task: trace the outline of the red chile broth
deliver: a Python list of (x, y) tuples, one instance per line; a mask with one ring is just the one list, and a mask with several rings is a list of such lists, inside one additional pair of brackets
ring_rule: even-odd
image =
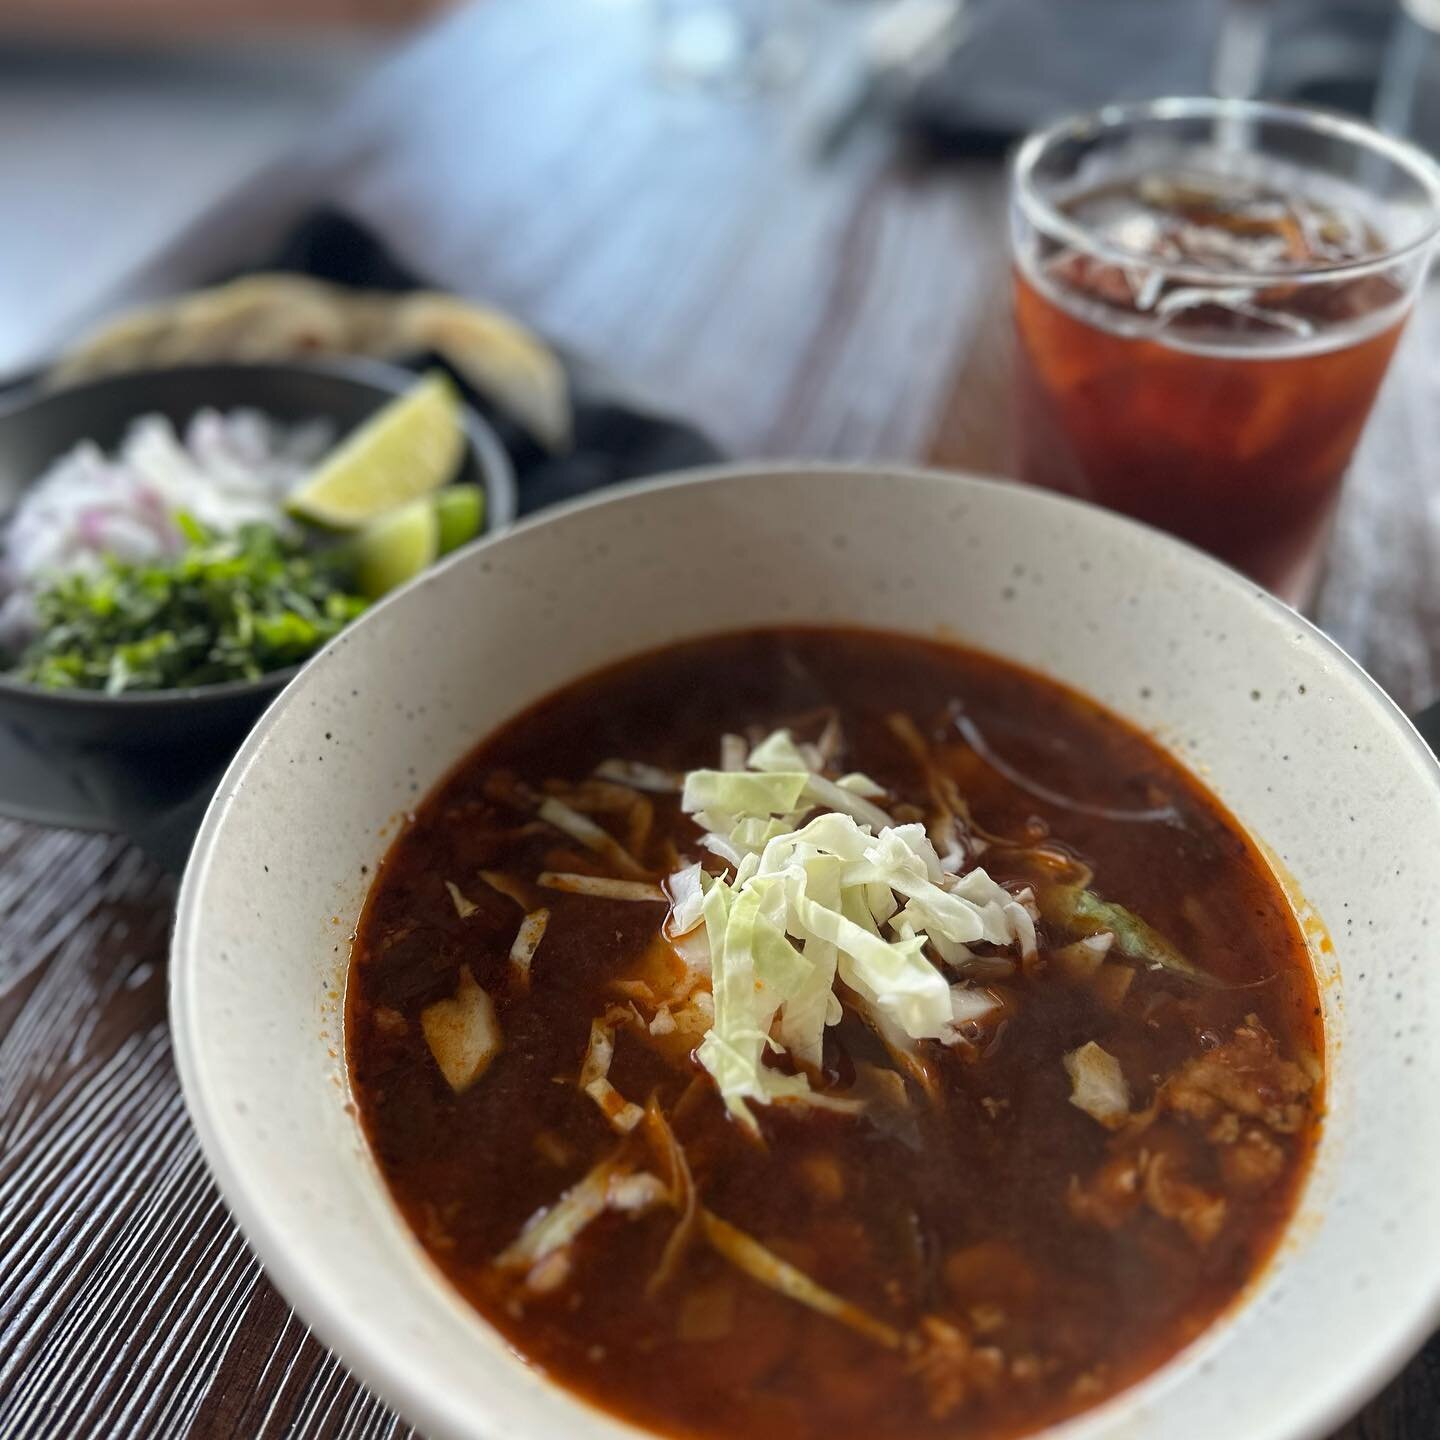
[[(791, 629), (729, 635), (667, 648), (585, 677), (508, 723), (475, 750), (421, 807), (380, 867), (355, 944), (347, 998), (347, 1051), (362, 1121), (393, 1197), (434, 1263), (527, 1361), (596, 1405), (667, 1434), (808, 1440), (853, 1435), (983, 1440), (1020, 1434), (1096, 1403), (1165, 1362), (1232, 1302), (1265, 1262), (1294, 1207), (1319, 1121), (1320, 1008), (1303, 938), (1274, 876), (1224, 808), (1148, 739), (1075, 693), (1001, 661), (951, 646), (872, 632)], [(938, 1094), (924, 1095), (912, 1079), (883, 1115), (755, 1106), (763, 1144), (735, 1124), (694, 1059), (619, 1028), (609, 1078), (623, 1097), (662, 1106), (687, 1157), (701, 1205), (904, 1337), (890, 1348), (759, 1283), (698, 1239), (658, 1295), (646, 1289), (678, 1220), (673, 1209), (604, 1214), (578, 1235), (563, 1282), (538, 1294), (493, 1263), (533, 1217), (617, 1148), (617, 1134), (576, 1082), (591, 1026), (658, 935), (666, 907), (538, 889), (542, 870), (613, 873), (600, 857), (525, 813), (525, 791), (576, 785), (615, 756), (681, 771), (715, 765), (722, 732), (814, 731), (833, 714), (844, 738), (836, 772), (861, 769), (885, 787), (895, 809), (929, 804), (926, 774), (886, 720), (908, 714), (965, 798), (976, 830), (1016, 843), (988, 845), (978, 862), (1013, 889), (1034, 879), (1027, 845), (1083, 858), (1097, 892), (1142, 917), (1203, 972), (1208, 984), (1130, 958), (1117, 941), (1093, 975), (1070, 974), (1055, 957), (1072, 938), (1041, 920), (1036, 960), (995, 983), (1005, 1018), (969, 1044), (933, 1048)], [(504, 1047), (476, 1084), (454, 1094), (428, 1049), (419, 1014), (455, 993), (462, 964), (493, 998)], [(1073, 1103), (1063, 1056), (1092, 1040), (1118, 1059), (1130, 1088), (1131, 1121), (1109, 1130)], [(659, 882), (680, 857), (698, 859), (697, 830), (672, 795), (650, 795), (655, 814), (639, 856)], [(850, 1014), (826, 1034), (825, 1081), (842, 1096), (863, 1067), (888, 1063), (871, 1033)], [(523, 909), (479, 873), (511, 877), (522, 899), (551, 913), (526, 989), (513, 984), (507, 958)], [(475, 907), (462, 917), (447, 880)]]

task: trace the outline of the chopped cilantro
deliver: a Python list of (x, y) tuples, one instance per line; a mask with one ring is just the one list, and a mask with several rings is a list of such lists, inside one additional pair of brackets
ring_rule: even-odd
[(267, 525), (248, 525), (233, 537), (216, 537), (186, 516), (182, 528), (190, 544), (174, 559), (136, 564), (110, 559), (99, 572), (61, 577), (36, 596), (41, 633), (17, 659), (15, 677), (52, 689), (90, 689), (111, 693), (167, 689), (254, 678), (305, 660), (365, 608), (367, 601), (350, 590), (350, 580), (337, 556), (311, 552)]

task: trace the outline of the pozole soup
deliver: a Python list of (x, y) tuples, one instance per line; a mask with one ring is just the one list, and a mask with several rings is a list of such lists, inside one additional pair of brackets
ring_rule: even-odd
[(525, 1359), (598, 1406), (667, 1434), (829, 1440), (838, 1435), (986, 1440), (1025, 1433), (1102, 1400), (1163, 1363), (1232, 1303), (1267, 1259), (1294, 1207), (1319, 1123), (1323, 1040), (1315, 984), (1298, 924), (1266, 863), (1223, 807), (1151, 741), (1074, 692), (997, 660), (947, 645), (873, 632), (792, 629), (742, 633), (673, 646), (571, 684), (488, 738), (420, 808), (379, 871), (354, 947), (346, 1024), (354, 1091), (380, 1170), (419, 1241), (444, 1274)]

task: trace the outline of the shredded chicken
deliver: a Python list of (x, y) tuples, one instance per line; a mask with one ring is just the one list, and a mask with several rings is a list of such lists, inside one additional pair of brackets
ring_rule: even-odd
[(1225, 1188), (1255, 1194), (1276, 1183), (1284, 1172), (1289, 1154), (1283, 1137), (1303, 1127), (1313, 1080), (1300, 1066), (1279, 1057), (1273, 1038), (1252, 1013), (1228, 1040), (1189, 1060), (1159, 1086), (1149, 1107), (1130, 1116), (1116, 1142), (1125, 1147), (1086, 1180), (1072, 1175), (1066, 1201), (1074, 1218), (1112, 1230), (1120, 1228), (1143, 1203), (1154, 1213), (1178, 1223), (1196, 1244), (1208, 1244), (1225, 1224), (1226, 1199), (1199, 1188), (1180, 1174), (1174, 1155), (1138, 1146), (1158, 1120), (1169, 1113), (1185, 1124), (1200, 1127), (1206, 1141), (1215, 1148)]
[(1278, 1056), (1274, 1040), (1253, 1014), (1236, 1030), (1233, 1039), (1185, 1063), (1162, 1087), (1161, 1095), (1165, 1108), (1203, 1124), (1213, 1124), (1227, 1110), (1267, 1125), (1281, 1135), (1295, 1133), (1303, 1126), (1307, 1110), (1305, 1098), (1313, 1083), (1301, 1067)]
[(1070, 1178), (1067, 1201), (1071, 1214), (1078, 1220), (1112, 1231), (1119, 1229), (1138, 1209), (1141, 1198), (1141, 1184), (1145, 1152), (1123, 1152), (1110, 1158), (1084, 1183), (1075, 1175)]
[(1212, 1194), (1184, 1178), (1170, 1153), (1142, 1150), (1114, 1155), (1086, 1182), (1072, 1175), (1067, 1195), (1069, 1211), (1078, 1220), (1112, 1231), (1119, 1229), (1136, 1214), (1142, 1204), (1162, 1218), (1176, 1222), (1196, 1245), (1208, 1245), (1222, 1229), (1227, 1214), (1226, 1198)]
[(1194, 1243), (1201, 1246), (1209, 1244), (1222, 1228), (1226, 1217), (1227, 1203), (1224, 1197), (1213, 1195), (1175, 1174), (1173, 1160), (1168, 1154), (1159, 1153), (1150, 1157), (1145, 1173), (1144, 1197), (1150, 1209), (1164, 1218), (1177, 1222)]
[(935, 1420), (942, 1420), (969, 1403), (972, 1398), (990, 1393), (1005, 1376), (1006, 1364), (1003, 1353), (995, 1346), (977, 1346), (966, 1332), (954, 1324), (935, 1316), (925, 1316), (910, 1341), (912, 1349), (907, 1364), (907, 1372), (918, 1377), (926, 1389), (929, 1413)]
[(1221, 1171), (1227, 1185), (1239, 1191), (1254, 1193), (1266, 1189), (1279, 1179), (1285, 1168), (1286, 1153), (1281, 1144), (1259, 1127), (1252, 1126), (1246, 1128), (1236, 1142), (1223, 1148), (1220, 1153)]

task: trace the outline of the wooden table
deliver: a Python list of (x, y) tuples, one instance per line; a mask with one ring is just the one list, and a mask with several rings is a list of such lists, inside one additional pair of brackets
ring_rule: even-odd
[[(790, 88), (752, 98), (669, 93), (653, 81), (645, 12), (610, 0), (494, 0), (456, 14), (416, 44), (292, 161), (230, 201), (126, 287), (130, 296), (170, 292), (264, 251), (306, 205), (330, 198), (379, 228), (418, 269), (457, 289), (502, 303), (560, 341), (599, 358), (658, 403), (699, 418), (736, 455), (907, 459), (1003, 470), (1007, 403), (1003, 180), (993, 165), (920, 166), (878, 132), (865, 133), (826, 166), (816, 163), (813, 138), (835, 87), (848, 21), (837, 13), (814, 36), (812, 67)], [(165, 959), (174, 883), (120, 840), (0, 824), (0, 1436), (381, 1436), (407, 1430), (316, 1343), (259, 1271), (210, 1183), (179, 1097), (165, 1025)], [(1440, 444), (1440, 303), (1422, 303), (1352, 477), (1317, 615), (1408, 708), (1440, 694), (1440, 493), (1428, 481)], [(1432, 1440), (1440, 1430), (1440, 1343), (1434, 1343), (1343, 1433), (1344, 1440)]]

